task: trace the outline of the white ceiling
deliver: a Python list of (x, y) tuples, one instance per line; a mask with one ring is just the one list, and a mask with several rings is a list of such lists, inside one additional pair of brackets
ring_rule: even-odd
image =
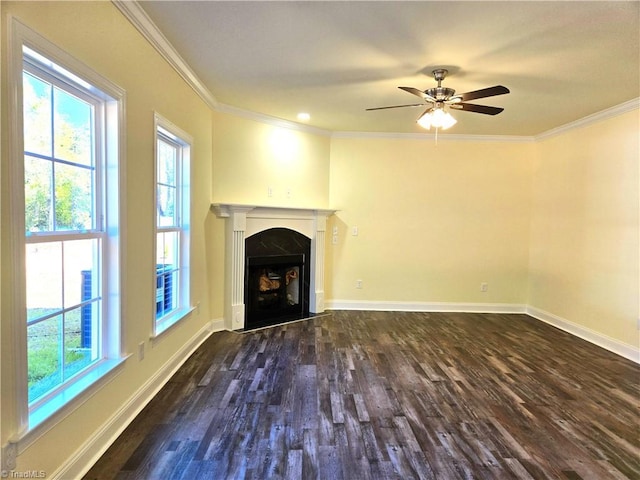
[(585, 1), (543, 2), (374, 1), (288, 2), (257, 1), (141, 1), (142, 8), (220, 104), (296, 122), (296, 113), (303, 111), (311, 113), (310, 125), (330, 131), (419, 133), (425, 131), (414, 123), (424, 108), (406, 108), (366, 112), (365, 108), (420, 102), (419, 98), (396, 88), (408, 85), (422, 90), (436, 85), (430, 71), (443, 66), (451, 72), (442, 84), (460, 93), (500, 84), (510, 88), (510, 94), (470, 102), (505, 107), (505, 111), (495, 116), (453, 110), (458, 123), (447, 132), (452, 134), (533, 136), (639, 97), (640, 93), (640, 2)]

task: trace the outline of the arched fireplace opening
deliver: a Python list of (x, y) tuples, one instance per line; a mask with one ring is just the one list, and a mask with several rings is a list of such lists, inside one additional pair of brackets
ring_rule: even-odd
[(296, 231), (286, 228), (271, 228), (245, 238), (245, 281), (244, 285), (245, 303), (245, 329), (251, 329), (309, 317), (310, 266), (311, 239)]

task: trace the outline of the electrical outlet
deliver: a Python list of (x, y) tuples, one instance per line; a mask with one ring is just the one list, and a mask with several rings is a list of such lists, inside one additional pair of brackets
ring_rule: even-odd
[(359, 231), (358, 226), (353, 226), (352, 229), (352, 236), (358, 236)]
[(480, 291), (483, 292), (487, 292), (488, 290), (488, 283), (484, 282), (483, 281), (480, 285)]
[(195, 308), (196, 315), (200, 315), (200, 302), (197, 302)]
[(267, 192), (268, 197), (273, 197), (273, 188), (270, 186), (269, 185)]
[(139, 361), (142, 361), (144, 359), (145, 351), (145, 342), (143, 341), (144, 342), (140, 342), (138, 346), (138, 355)]
[(357, 279), (359, 280), (356, 280), (356, 288), (358, 289), (362, 289), (363, 287), (363, 281), (361, 279)]
[(13, 470), (15, 470), (16, 466), (17, 450), (17, 443), (9, 443), (3, 447), (2, 456), (3, 459), (2, 464), (2, 473)]

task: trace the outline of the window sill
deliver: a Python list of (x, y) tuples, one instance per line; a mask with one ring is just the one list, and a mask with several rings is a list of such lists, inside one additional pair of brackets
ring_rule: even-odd
[(60, 392), (29, 412), (29, 429), (22, 439), (34, 436), (36, 431), (49, 422), (58, 422), (94, 394), (114, 377), (130, 355), (115, 359), (105, 359), (98, 364), (76, 381)]
[(178, 309), (170, 314), (163, 318), (155, 324), (155, 332), (153, 336), (152, 334), (151, 341), (156, 340), (166, 332), (171, 329), (182, 320), (191, 314), (195, 309), (195, 307), (188, 307), (186, 308)]

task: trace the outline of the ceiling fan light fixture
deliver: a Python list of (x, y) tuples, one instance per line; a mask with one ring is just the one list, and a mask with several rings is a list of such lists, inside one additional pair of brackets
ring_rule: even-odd
[(427, 111), (418, 118), (417, 123), (422, 127), (428, 130), (430, 130), (431, 124), (431, 117), (432, 119), (431, 110)]
[(428, 130), (432, 127), (438, 128), (445, 130), (457, 123), (457, 120), (448, 112), (447, 112), (442, 108), (433, 108), (426, 111), (417, 121), (420, 126)]

